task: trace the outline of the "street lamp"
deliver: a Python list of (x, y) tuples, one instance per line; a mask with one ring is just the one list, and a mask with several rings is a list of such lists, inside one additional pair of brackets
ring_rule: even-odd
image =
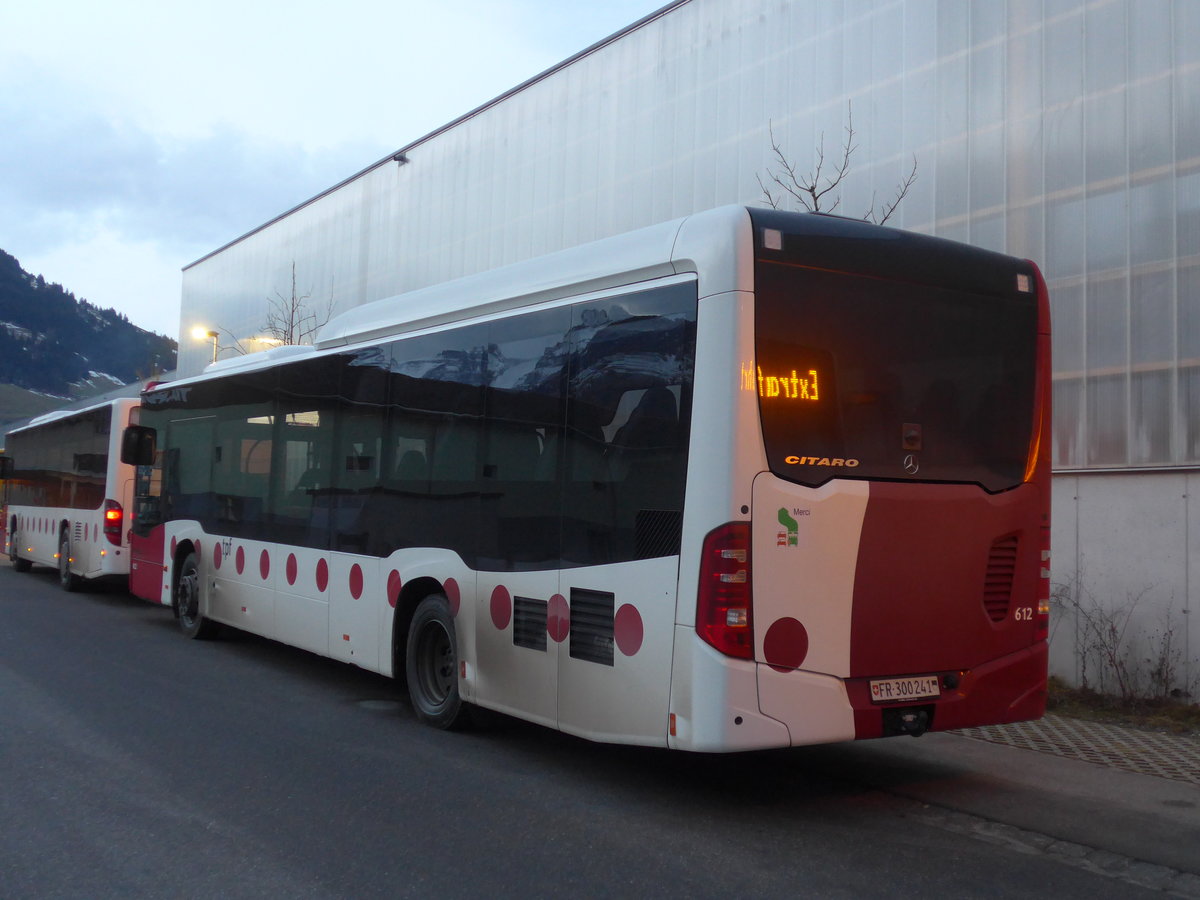
[(216, 363), (219, 351), (219, 346), (218, 341), (219, 335), (217, 331), (207, 329), (206, 327), (197, 325), (193, 328), (191, 333), (193, 338), (197, 340), (204, 340), (211, 339), (212, 343), (212, 362)]

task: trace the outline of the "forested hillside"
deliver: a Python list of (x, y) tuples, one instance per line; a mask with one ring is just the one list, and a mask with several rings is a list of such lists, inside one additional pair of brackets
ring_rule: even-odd
[(25, 272), (15, 258), (0, 249), (0, 382), (64, 397), (71, 396), (73, 386), (105, 374), (124, 384), (156, 372), (174, 370), (177, 346), (175, 340), (143, 330), (130, 323), (126, 316), (112, 309), (102, 309), (76, 297), (62, 286)]

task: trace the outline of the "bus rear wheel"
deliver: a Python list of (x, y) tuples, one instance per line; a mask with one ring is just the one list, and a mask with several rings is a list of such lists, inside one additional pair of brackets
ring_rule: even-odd
[(175, 612), (181, 629), (186, 636), (193, 639), (208, 639), (214, 637), (219, 629), (219, 625), (206, 617), (201, 610), (201, 579), (198, 569), (198, 562), (195, 553), (189, 553), (185, 558), (180, 568), (180, 574), (175, 594)]
[(442, 594), (432, 594), (420, 602), (411, 621), (407, 636), (405, 666), (409, 696), (417, 719), (426, 724), (445, 730), (460, 728), (468, 724), (469, 711), (459, 692), (457, 645), (454, 621), (447, 599)]
[(15, 528), (10, 531), (10, 546), (9, 553), (11, 562), (15, 571), (20, 572), (29, 572), (32, 568), (32, 562), (20, 557), (18, 549), (20, 541), (20, 537)]
[(71, 571), (70, 544), (68, 532), (65, 528), (61, 531), (59, 544), (58, 563), (59, 582), (62, 589), (68, 592), (75, 591), (79, 588), (81, 581), (80, 577)]

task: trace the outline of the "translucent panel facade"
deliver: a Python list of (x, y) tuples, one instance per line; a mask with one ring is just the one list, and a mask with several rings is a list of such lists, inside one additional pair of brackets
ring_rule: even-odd
[[(1059, 470), (1200, 464), (1200, 4), (1186, 0), (789, 0), (688, 0), (664, 11), (403, 150), (406, 163), (387, 160), (185, 270), (182, 334), (198, 321), (249, 337), (262, 325), (268, 297), (288, 293), (294, 261), (299, 292), (340, 309), (721, 204), (762, 202), (758, 180), (771, 166), (769, 129), (803, 172), (819, 145), (836, 157), (852, 113), (857, 147), (838, 211), (855, 216), (886, 202), (916, 157), (918, 179), (890, 223), (1032, 258), (1042, 265), (1052, 292), (1056, 358), (1054, 457)], [(180, 372), (195, 372), (208, 360), (206, 345), (184, 341)]]

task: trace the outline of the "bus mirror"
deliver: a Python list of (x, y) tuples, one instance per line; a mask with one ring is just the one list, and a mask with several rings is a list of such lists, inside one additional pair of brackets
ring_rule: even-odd
[(14, 467), (14, 463), (12, 457), (0, 456), (0, 479), (6, 479), (11, 478)]
[(156, 430), (147, 426), (131, 425), (123, 431), (121, 450), (121, 462), (130, 465), (153, 465), (156, 451)]

